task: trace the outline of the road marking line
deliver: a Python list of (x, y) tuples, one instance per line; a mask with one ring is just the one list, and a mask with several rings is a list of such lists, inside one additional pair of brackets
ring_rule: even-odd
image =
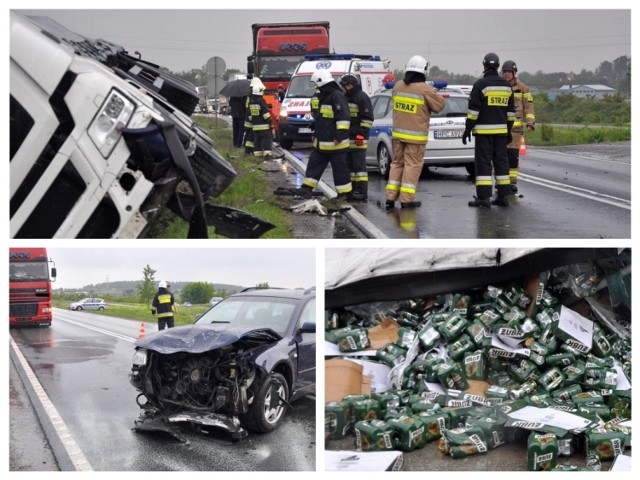
[(102, 329), (101, 328), (88, 325), (75, 321), (63, 318), (57, 317), (56, 320), (57, 320), (69, 323), (101, 333), (108, 335), (133, 343), (138, 339), (129, 337), (119, 334)]
[(68, 454), (72, 463), (78, 471), (93, 471), (92, 467), (77, 444), (76, 444), (64, 422), (53, 405), (39, 381), (12, 337), (10, 337), (10, 343), (30, 383), (49, 418), (61, 442)]
[(525, 174), (519, 173), (518, 177), (526, 182), (538, 185), (582, 197), (628, 210), (631, 210), (631, 201), (624, 199), (569, 185)]

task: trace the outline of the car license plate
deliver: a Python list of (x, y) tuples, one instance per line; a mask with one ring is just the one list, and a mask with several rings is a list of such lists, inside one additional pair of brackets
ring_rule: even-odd
[(458, 130), (435, 130), (434, 133), (434, 138), (438, 139), (457, 138), (462, 138), (463, 132), (463, 130), (462, 130), (456, 129)]
[(311, 128), (301, 127), (303, 128), (299, 128), (298, 132), (301, 133), (313, 133), (313, 130)]

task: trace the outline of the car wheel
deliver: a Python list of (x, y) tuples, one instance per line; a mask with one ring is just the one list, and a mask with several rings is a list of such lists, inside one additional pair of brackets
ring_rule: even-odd
[(99, 306), (98, 309), (100, 311), (104, 310), (104, 307), (103, 306)]
[(391, 158), (391, 154), (385, 144), (381, 144), (378, 149), (378, 162), (379, 170), (380, 174), (386, 178), (388, 178), (390, 166)]
[(475, 178), (475, 165), (474, 163), (470, 163), (470, 164), (465, 165), (465, 167), (468, 173), (471, 177)]
[(280, 373), (272, 373), (259, 387), (248, 412), (240, 415), (240, 422), (249, 430), (265, 433), (275, 430), (283, 421), (288, 406), (289, 390), (286, 380)]
[(77, 306), (76, 309), (76, 311), (82, 311), (83, 309), (81, 306)]

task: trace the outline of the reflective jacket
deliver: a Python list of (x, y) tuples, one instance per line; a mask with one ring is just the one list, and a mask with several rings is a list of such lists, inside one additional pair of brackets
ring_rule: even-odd
[(535, 128), (535, 118), (533, 97), (528, 86), (518, 80), (514, 77), (510, 83), (514, 96), (515, 114), (516, 118), (514, 122), (513, 130), (522, 132), (524, 125)]
[(245, 123), (245, 127), (251, 129), (256, 132), (271, 129), (271, 116), (267, 105), (262, 95), (252, 95), (249, 96), (247, 112), (247, 121)]
[(175, 302), (173, 294), (166, 289), (160, 288), (156, 294), (153, 300), (152, 305), (156, 310), (159, 318), (172, 317), (174, 313), (173, 310), (173, 306)]
[(421, 144), (426, 144), (428, 140), (428, 132), (431, 112), (439, 113), (444, 107), (445, 102), (443, 97), (432, 87), (423, 82), (407, 83), (402, 80), (395, 84), (392, 94), (393, 118), (393, 125), (392, 138), (408, 143)]
[[(374, 119), (373, 114), (373, 110), (371, 101), (368, 95), (362, 91), (361, 86), (356, 86), (349, 92), (346, 95), (349, 107), (350, 119), (349, 135), (350, 143), (350, 148), (355, 149), (366, 149), (371, 127)], [(357, 146), (355, 143), (355, 139), (358, 134), (364, 137), (364, 141), (363, 145)]]
[(470, 95), (466, 126), (471, 128), (475, 135), (505, 135), (509, 133), (515, 120), (514, 96), (510, 84), (498, 74), (497, 70), (488, 70), (481, 79), (477, 80), (474, 84)]
[[(314, 126), (315, 130), (313, 146), (317, 150), (324, 153), (329, 153), (339, 151), (346, 151), (349, 147), (349, 133), (350, 121), (349, 106), (345, 96), (336, 84), (335, 87), (331, 87), (321, 90), (317, 95), (317, 110), (315, 110), (316, 105), (315, 96), (312, 100), (312, 109), (315, 113), (314, 118)], [(337, 145), (333, 140), (337, 140)]]

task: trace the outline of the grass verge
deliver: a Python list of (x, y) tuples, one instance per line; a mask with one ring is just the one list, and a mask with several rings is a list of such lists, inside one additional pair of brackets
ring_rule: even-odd
[[(259, 238), (274, 239), (292, 238), (287, 215), (283, 210), (279, 201), (274, 197), (264, 172), (258, 168), (262, 162), (250, 157), (244, 156), (244, 150), (234, 148), (232, 144), (232, 129), (223, 119), (195, 116), (194, 120), (209, 131), (209, 135), (213, 140), (217, 151), (233, 165), (239, 175), (224, 193), (215, 199), (209, 201), (214, 204), (242, 210), (274, 225), (276, 227)], [(152, 238), (187, 238), (189, 225), (184, 221), (166, 209), (149, 235)], [(209, 238), (229, 238), (216, 234), (214, 227), (208, 227)]]
[[(127, 305), (111, 305), (106, 309), (102, 311), (94, 310), (87, 310), (82, 313), (89, 314), (97, 314), (104, 316), (117, 317), (143, 323), (157, 323), (157, 316), (151, 315), (150, 308), (143, 304), (129, 304)], [(190, 307), (178, 306), (178, 314), (175, 318), (175, 325), (185, 325), (193, 323), (197, 314), (206, 312), (209, 308), (207, 305), (194, 305)], [(53, 300), (53, 306), (58, 308), (67, 309), (69, 302)]]
[(532, 146), (561, 146), (604, 143), (627, 141), (631, 141), (631, 131), (630, 127), (607, 127), (587, 126), (575, 128), (553, 126), (545, 124), (539, 124), (533, 132), (525, 132), (526, 144)]

